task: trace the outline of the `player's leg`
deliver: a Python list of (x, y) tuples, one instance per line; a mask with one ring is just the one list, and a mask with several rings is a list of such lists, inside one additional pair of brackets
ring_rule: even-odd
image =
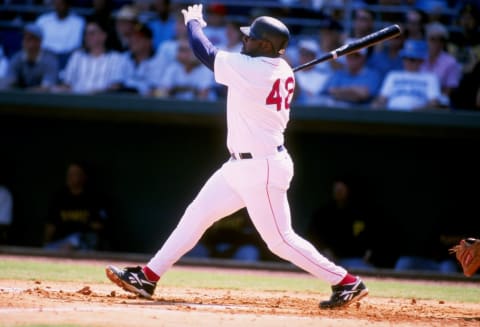
[[(281, 258), (289, 261), (313, 275), (329, 282), (332, 286), (333, 293), (331, 300), (322, 302), (320, 306), (326, 308), (343, 306), (366, 295), (368, 291), (360, 279), (350, 275), (344, 268), (335, 264), (319, 253), (312, 244), (301, 237), (292, 229), (290, 211), (287, 196), (288, 184), (282, 176), (289, 176), (289, 160), (284, 161), (274, 160), (266, 160), (264, 169), (266, 176), (267, 185), (252, 185), (250, 189), (242, 191), (242, 195), (253, 223), (270, 250)], [(349, 295), (343, 295), (345, 290)]]
[(194, 200), (187, 208), (185, 212), (177, 226), (160, 249), (144, 268), (139, 267), (120, 269), (113, 266), (108, 266), (106, 272), (108, 277), (115, 283), (126, 290), (133, 292), (149, 299), (153, 294), (157, 280), (179, 259), (197, 243), (208, 227), (220, 219), (231, 214), (244, 207), (242, 200), (230, 187), (226, 182), (220, 169), (208, 180)]
[(267, 186), (263, 186), (251, 190), (243, 195), (247, 208), (249, 214), (255, 227), (272, 252), (283, 259), (289, 261), (313, 275), (326, 281), (333, 285), (338, 283), (344, 278), (347, 273), (345, 269), (336, 265), (318, 252), (313, 245), (301, 237), (292, 229), (290, 213), (286, 191), (277, 187)]
[(162, 247), (150, 261), (147, 266), (160, 276), (165, 272), (182, 256), (196, 244), (207, 229), (214, 223), (220, 219), (234, 213), (245, 206), (238, 194), (232, 190), (223, 177), (221, 171), (217, 171), (207, 182), (194, 200), (187, 208), (179, 223)]

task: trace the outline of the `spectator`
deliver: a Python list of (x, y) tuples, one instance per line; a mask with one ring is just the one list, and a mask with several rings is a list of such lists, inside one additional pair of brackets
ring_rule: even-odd
[(378, 47), (377, 46), (372, 54), (368, 59), (367, 66), (378, 71), (381, 76), (382, 81), (390, 71), (397, 70), (401, 70), (403, 67), (403, 60), (399, 52), (402, 50), (405, 39), (403, 33), (398, 36), (392, 39), (390, 39), (384, 42)]
[[(336, 20), (332, 18), (326, 18), (321, 24), (319, 30), (318, 37), (320, 49), (319, 55), (325, 54), (335, 49), (336, 49), (344, 44), (343, 26)], [(319, 69), (325, 70), (330, 73), (331, 72), (336, 71), (346, 66), (346, 60), (344, 55), (336, 60), (331, 60), (317, 65)]]
[(16, 53), (12, 58), (9, 65), (7, 75), (2, 82), (2, 88), (16, 88), (28, 90), (47, 91), (57, 84), (59, 71), (57, 57), (49, 51), (41, 48), (41, 44), (43, 36), (42, 28), (33, 23), (25, 25), (23, 32), (22, 50)]
[[(177, 13), (175, 16), (175, 35), (174, 39), (164, 41), (156, 50), (155, 56), (159, 62), (159, 66), (162, 71), (161, 75), (163, 76), (165, 74), (165, 70), (170, 64), (176, 60), (177, 53), (177, 49), (180, 41), (187, 40), (187, 30), (181, 13)], [(162, 96), (161, 93), (157, 95)]]
[(225, 25), (225, 33), (226, 43), (222, 49), (227, 51), (236, 52), (240, 52), (243, 45), (242, 40), (243, 36), (239, 28), (244, 25), (238, 21), (234, 20), (228, 20)]
[(137, 9), (130, 5), (124, 5), (114, 14), (115, 20), (115, 35), (116, 43), (113, 49), (120, 52), (126, 51), (129, 49), (129, 45), (130, 37), (133, 32), (135, 27), (138, 22), (138, 17), (139, 13)]
[[(314, 104), (322, 102), (320, 95), (330, 74), (314, 65), (303, 69), (296, 73), (296, 86), (297, 88), (295, 102), (303, 104)], [(319, 49), (317, 42), (314, 40), (305, 39), (300, 41), (296, 48), (298, 49), (300, 61), (299, 62), (300, 65), (311, 61), (318, 57)]]
[(458, 19), (457, 28), (451, 32), (447, 48), (448, 52), (453, 55), (462, 66), (462, 74), (470, 73), (475, 65), (480, 59), (480, 30), (479, 26), (480, 22), (480, 13), (476, 6), (472, 4), (466, 4), (461, 8)]
[(92, 0), (92, 12), (87, 16), (87, 20), (98, 20), (107, 23), (109, 26), (114, 24), (112, 14), (114, 8), (114, 4), (112, 1), (106, 0)]
[(461, 79), (458, 87), (452, 91), (451, 98), (451, 106), (453, 109), (464, 110), (480, 110), (480, 62), (479, 60), (473, 69), (472, 72), (464, 74)]
[(176, 99), (189, 100), (199, 99), (206, 100), (214, 100), (215, 98), (213, 91), (214, 81), (212, 72), (202, 64), (195, 56), (187, 40), (180, 40), (178, 46), (176, 60), (170, 63), (166, 70), (158, 88), (155, 92), (157, 96), (165, 96), (172, 97)]
[(103, 25), (102, 21), (92, 21), (87, 23), (85, 34), (85, 44), (84, 48), (78, 50), (73, 53), (66, 66), (63, 79), (63, 84), (56, 89), (59, 91), (67, 91), (75, 93), (95, 93), (104, 92), (117, 89), (124, 77), (124, 69), (125, 59), (119, 52), (111, 50), (107, 47), (108, 27)]
[[(364, 7), (360, 7), (355, 9), (354, 13), (353, 22), (353, 29), (350, 37), (357, 39), (365, 36), (374, 32), (375, 26), (375, 13), (372, 11)], [(367, 58), (370, 57), (373, 52), (374, 47), (367, 47), (366, 52)]]
[(428, 16), (423, 10), (416, 8), (411, 8), (405, 13), (404, 24), (404, 32), (405, 39), (424, 40), (426, 39), (425, 31), (425, 27), (428, 22)]
[(86, 17), (87, 21), (100, 21), (104, 26), (108, 26), (109, 44), (108, 46), (113, 49), (120, 51), (122, 50), (121, 44), (119, 38), (117, 37), (115, 25), (115, 19), (113, 13), (114, 7), (114, 3), (109, 0), (92, 0), (93, 11), (88, 15)]
[(451, 0), (416, 0), (415, 3), (415, 7), (421, 10), (427, 14), (428, 20), (430, 22), (441, 22), (443, 18), (447, 18), (442, 14), (449, 9), (450, 4), (455, 5)]
[(353, 27), (351, 35), (352, 38), (360, 38), (372, 33), (374, 31), (375, 17), (374, 12), (363, 7), (358, 7), (360, 8), (355, 9), (353, 19)]
[[(370, 261), (374, 244), (371, 221), (372, 217), (370, 217), (367, 209), (363, 207), (364, 203), (358, 198), (361, 194), (362, 190), (358, 189), (359, 185), (354, 182), (352, 178), (342, 176), (336, 178), (332, 184), (331, 197), (328, 202), (314, 211), (308, 228), (307, 239), (331, 259), (336, 261), (348, 269), (356, 268), (359, 269), (372, 269), (374, 266)], [(330, 231), (342, 231), (342, 237), (339, 237)]]
[(397, 110), (410, 111), (422, 109), (439, 107), (441, 95), (438, 77), (432, 73), (421, 72), (420, 68), (427, 54), (427, 46), (424, 41), (411, 39), (405, 42), (405, 45), (400, 54), (402, 58), (404, 69), (392, 71), (388, 73), (382, 85), (379, 95), (372, 104), (377, 108), (384, 108), (392, 110)]
[(204, 29), (204, 34), (208, 37), (212, 44), (219, 48), (223, 48), (227, 45), (226, 30), (226, 21), (227, 9), (225, 5), (218, 3), (212, 3), (207, 8), (205, 19), (206, 18), (207, 25)]
[(9, 63), (9, 59), (8, 58), (5, 54), (2, 46), (0, 44), (0, 80), (6, 76), (8, 68)]
[(439, 23), (435, 22), (428, 25), (426, 30), (428, 49), (428, 54), (421, 68), (425, 72), (431, 72), (437, 75), (440, 82), (442, 93), (444, 96), (442, 101), (443, 105), (448, 106), (449, 104), (449, 97), (452, 90), (458, 87), (459, 81), (461, 77), (461, 67), (454, 57), (444, 50), (448, 39), (448, 32), (445, 26)]
[(153, 34), (150, 28), (144, 24), (138, 23), (130, 39), (130, 50), (124, 54), (126, 64), (124, 68), (125, 77), (119, 90), (125, 92), (132, 92), (147, 96), (148, 95), (153, 95), (153, 92), (156, 86), (162, 77), (161, 72), (162, 71), (158, 61), (158, 58), (154, 56), (153, 41), (152, 43)]
[(382, 81), (380, 75), (377, 71), (371, 69), (366, 66), (367, 54), (366, 48), (346, 56), (346, 67), (333, 74), (327, 81), (323, 93), (327, 98), (323, 100), (326, 105), (343, 108), (360, 107), (368, 105), (372, 99), (376, 96)]
[(85, 19), (71, 11), (71, 0), (53, 0), (54, 11), (43, 14), (37, 18), (36, 23), (42, 28), (44, 37), (42, 43), (42, 48), (49, 50), (58, 56), (60, 71), (64, 67), (69, 57), (73, 51), (81, 47), (82, 43), (82, 35), (84, 31), (85, 23)]
[(103, 197), (99, 195), (92, 185), (91, 177), (86, 165), (80, 162), (73, 162), (68, 165), (66, 175), (65, 186), (55, 193), (50, 206), (45, 228), (44, 245), (45, 249), (58, 250), (95, 250), (104, 249), (108, 245), (107, 229), (107, 225), (109, 217), (109, 207)]
[(171, 0), (154, 0), (153, 2), (154, 16), (148, 21), (148, 25), (153, 33), (153, 45), (154, 49), (158, 48), (160, 44), (167, 40), (172, 40), (175, 36), (175, 20), (171, 14)]

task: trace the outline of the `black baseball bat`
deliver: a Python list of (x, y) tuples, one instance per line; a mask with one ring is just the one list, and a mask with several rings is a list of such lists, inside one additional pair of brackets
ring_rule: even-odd
[(350, 54), (364, 48), (372, 46), (376, 44), (398, 36), (401, 32), (400, 27), (396, 24), (389, 26), (346, 44), (318, 58), (293, 68), (294, 72), (328, 60), (335, 59), (341, 56), (345, 55)]

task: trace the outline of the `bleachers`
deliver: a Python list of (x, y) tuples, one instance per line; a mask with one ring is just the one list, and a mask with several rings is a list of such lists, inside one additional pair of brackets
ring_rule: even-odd
[[(206, 0), (201, 2), (206, 6), (215, 3), (224, 3), (228, 9), (228, 16), (246, 21), (250, 21), (250, 16), (253, 12), (262, 10), (280, 18), (291, 28), (292, 34), (296, 35), (304, 33), (309, 33), (321, 24), (322, 18), (327, 14), (332, 14), (341, 19), (346, 31), (350, 30), (352, 23), (352, 14), (355, 8), (355, 1), (345, 1), (345, 6), (332, 5), (326, 6), (320, 11), (299, 2), (292, 1), (287, 5), (278, 0), (264, 0), (260, 1), (244, 0)], [(21, 42), (18, 38), (21, 28), (26, 22), (31, 22), (41, 14), (51, 10), (51, 6), (47, 0), (2, 0), (0, 4), (0, 41), (4, 48), (5, 53), (10, 57), (19, 47)], [(370, 4), (365, 6), (376, 14), (376, 28), (379, 29), (389, 24), (398, 22), (402, 16), (410, 7), (403, 5), (376, 5)], [(443, 22), (451, 29), (455, 28), (455, 20), (462, 2), (458, 1), (454, 8), (445, 8), (441, 14)], [(87, 15), (92, 12), (92, 0), (73, 0), (73, 10), (80, 15)], [(136, 2), (125, 0), (114, 0), (114, 9), (119, 9), (122, 5)], [(171, 4), (183, 6), (192, 3), (192, 1), (182, 0), (173, 0)]]

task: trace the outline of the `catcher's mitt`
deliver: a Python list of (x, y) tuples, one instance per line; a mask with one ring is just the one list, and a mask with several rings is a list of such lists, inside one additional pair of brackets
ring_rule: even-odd
[(475, 274), (475, 273), (480, 267), (480, 240), (473, 238), (468, 238), (460, 241), (459, 245), (456, 245), (449, 250), (451, 253), (455, 254), (457, 259), (461, 265), (465, 276), (469, 277)]

